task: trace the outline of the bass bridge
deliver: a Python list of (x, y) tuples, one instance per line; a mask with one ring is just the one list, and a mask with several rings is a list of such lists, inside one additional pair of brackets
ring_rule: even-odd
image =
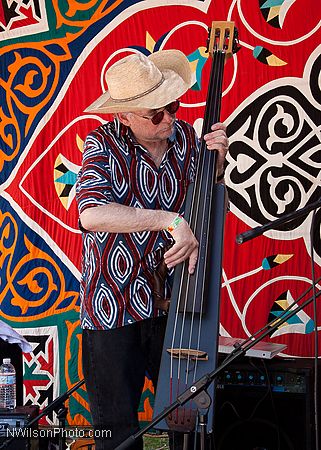
[(207, 361), (208, 359), (208, 353), (205, 351), (190, 349), (177, 348), (173, 348), (171, 349), (167, 349), (167, 351), (171, 356), (171, 357), (179, 359), (185, 359), (193, 361), (199, 360), (202, 361)]

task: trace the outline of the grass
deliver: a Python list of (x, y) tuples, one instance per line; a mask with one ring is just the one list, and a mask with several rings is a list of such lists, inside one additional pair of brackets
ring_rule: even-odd
[(146, 434), (144, 437), (144, 450), (167, 450), (169, 449), (168, 438), (167, 433), (159, 434), (154, 433), (156, 434)]

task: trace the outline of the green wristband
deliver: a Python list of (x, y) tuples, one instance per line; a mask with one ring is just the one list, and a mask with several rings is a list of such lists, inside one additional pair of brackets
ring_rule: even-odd
[(183, 218), (179, 213), (173, 220), (171, 223), (165, 230), (171, 233), (175, 229), (176, 229), (183, 220)]

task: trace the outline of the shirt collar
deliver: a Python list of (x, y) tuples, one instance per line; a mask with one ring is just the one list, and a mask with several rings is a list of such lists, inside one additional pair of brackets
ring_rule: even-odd
[[(125, 139), (129, 141), (133, 145), (135, 149), (139, 148), (145, 152), (147, 151), (142, 145), (137, 142), (135, 137), (130, 128), (129, 128), (120, 122), (116, 116), (114, 120), (117, 137)], [(177, 129), (176, 120), (174, 124), (174, 129), (172, 134), (168, 139), (169, 143), (167, 152), (168, 151), (174, 146), (176, 139)]]

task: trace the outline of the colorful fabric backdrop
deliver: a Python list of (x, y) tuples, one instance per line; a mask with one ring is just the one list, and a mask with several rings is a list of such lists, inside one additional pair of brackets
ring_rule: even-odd
[[(311, 256), (313, 256), (316, 275), (320, 275), (320, 211), (315, 216), (315, 233), (310, 233), (312, 214), (241, 245), (235, 244), (236, 235), (252, 227), (264, 224), (321, 198), (321, 146), (321, 80), (321, 5), (313, 0), (210, 0), (161, 1), (157, 0), (53, 1), (36, 0), (18, 1), (2, 0), (0, 4), (1, 67), (0, 84), (0, 174), (1, 193), (0, 214), (0, 291), (1, 317), (30, 341), (34, 352), (24, 355), (24, 402), (38, 404), (43, 407), (82, 378), (79, 318), (79, 291), (81, 236), (77, 227), (77, 212), (75, 200), (75, 181), (82, 159), (82, 144), (88, 132), (108, 118), (82, 112), (106, 88), (104, 75), (108, 67), (119, 58), (131, 52), (151, 53), (161, 49), (179, 48), (188, 56), (195, 74), (194, 88), (183, 97), (179, 115), (200, 129), (206, 97), (210, 62), (206, 52), (207, 28), (213, 20), (233, 20), (238, 27), (241, 49), (225, 66), (222, 108), (222, 119), (228, 126), (230, 146), (226, 176), (231, 206), (226, 222), (220, 323), (222, 335), (245, 338), (276, 317), (311, 285)], [(270, 336), (272, 342), (288, 344), (284, 356), (313, 357), (315, 319), (311, 304)], [(68, 419), (70, 424), (85, 424), (90, 422), (86, 391), (82, 386), (70, 398)], [(140, 418), (150, 417), (151, 384), (147, 381)], [(54, 419), (50, 417), (43, 420), (50, 423)]]

